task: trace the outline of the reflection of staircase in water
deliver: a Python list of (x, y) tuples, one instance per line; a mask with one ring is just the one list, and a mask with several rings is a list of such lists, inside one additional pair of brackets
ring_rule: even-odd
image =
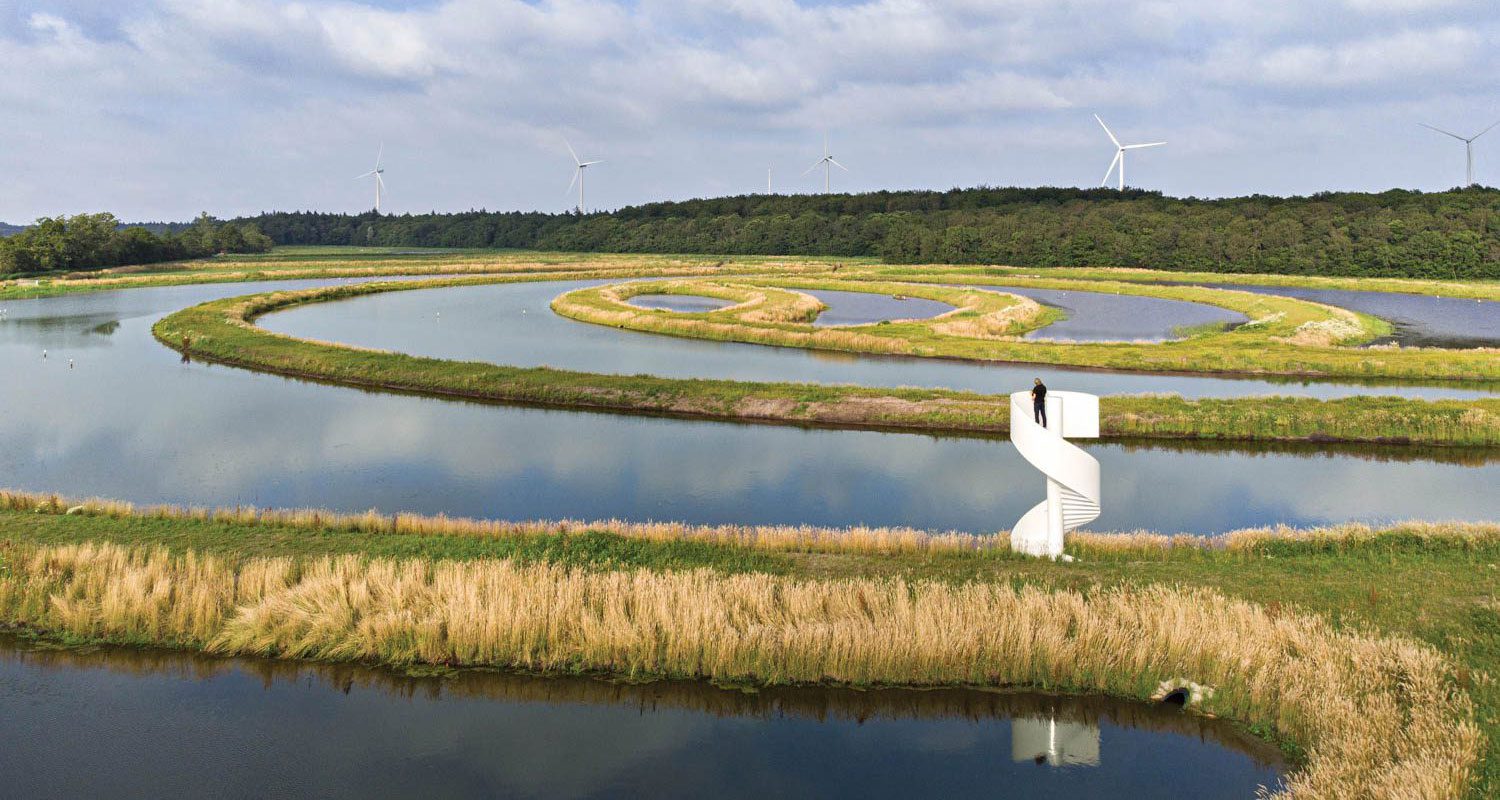
[(1100, 730), (1095, 724), (1074, 722), (1060, 722), (1053, 718), (1018, 717), (1012, 720), (1011, 727), (1012, 760), (1018, 762), (1031, 761), (1039, 764), (1044, 763), (1054, 766), (1098, 766), (1100, 762)]
[(1064, 438), (1097, 438), (1099, 433), (1098, 396), (1078, 392), (1050, 391), (1046, 397), (1048, 428), (1035, 421), (1029, 392), (1022, 391), (1011, 394), (1010, 439), (1023, 457), (1047, 477), (1047, 499), (1030, 509), (1014, 526), (1011, 533), (1011, 549), (1031, 555), (1055, 558), (1062, 554), (1064, 534), (1097, 518), (1100, 512), (1100, 466), (1096, 459)]

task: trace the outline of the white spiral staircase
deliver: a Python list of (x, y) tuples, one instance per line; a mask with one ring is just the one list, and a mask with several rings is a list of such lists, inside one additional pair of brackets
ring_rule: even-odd
[(1048, 428), (1035, 421), (1030, 393), (1022, 390), (1011, 395), (1010, 438), (1023, 457), (1047, 477), (1047, 499), (1030, 509), (1014, 526), (1011, 533), (1011, 549), (1031, 555), (1057, 558), (1063, 554), (1064, 534), (1097, 518), (1100, 513), (1100, 465), (1096, 459), (1064, 438), (1097, 438), (1099, 434), (1098, 396), (1077, 392), (1049, 391), (1046, 397)]

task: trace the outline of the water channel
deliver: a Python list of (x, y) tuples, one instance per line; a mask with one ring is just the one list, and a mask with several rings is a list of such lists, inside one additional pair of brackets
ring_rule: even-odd
[(1034, 797), (1249, 798), (1260, 785), (1276, 786), (1284, 766), (1276, 752), (1224, 723), (1166, 708), (1099, 698), (968, 691), (773, 689), (750, 693), (685, 683), (619, 684), (584, 678), (547, 679), (480, 671), (424, 680), (350, 665), (313, 665), (109, 648), (83, 652), (52, 651), (0, 636), (0, 778), (10, 796), (32, 798), (119, 797), (636, 797), (897, 796), (992, 797), (997, 791)]
[(1386, 341), (1394, 341), (1406, 346), (1461, 348), (1484, 347), (1500, 347), (1500, 303), (1471, 299), (1399, 293), (1231, 284), (1198, 284), (1211, 287), (1287, 296), (1346, 308), (1380, 317), (1394, 323), (1396, 330)]
[[(333, 303), (298, 307), (263, 317), (259, 324), (268, 329), (293, 335), (442, 358), (620, 374), (650, 374), (670, 377), (861, 384), (869, 386), (921, 386), (1000, 393), (1031, 386), (1032, 377), (1043, 375), (1053, 387), (1101, 394), (1176, 393), (1186, 397), (1221, 397), (1276, 394), (1327, 398), (1367, 394), (1430, 398), (1470, 398), (1490, 396), (1497, 387), (1464, 385), (1424, 386), (1388, 385), (1353, 382), (1117, 372), (1019, 364), (978, 363), (938, 359), (884, 358), (671, 337), (580, 323), (553, 314), (548, 305), (559, 293), (608, 281), (583, 281), (484, 285), (384, 293)], [(883, 300), (905, 308), (919, 300)]]
[[(507, 518), (625, 518), (717, 523), (776, 523), (901, 525), (982, 532), (1006, 528), (1038, 498), (1042, 479), (1003, 440), (717, 423), (463, 403), (320, 385), (224, 367), (185, 362), (150, 338), (149, 325), (163, 314), (198, 301), (303, 283), (168, 287), (14, 302), (0, 328), (0, 430), (0, 486), (153, 503), (327, 507)], [(1251, 447), (1091, 443), (1105, 473), (1104, 513), (1094, 529), (1214, 532), (1268, 524), (1311, 525), (1348, 520), (1495, 519), (1500, 462), (1485, 454), (1400, 448)], [(800, 351), (635, 334), (556, 318), (545, 308), (557, 285), (521, 285), (394, 293), (298, 309), (266, 320), (304, 334), (380, 347), (404, 340), (408, 351), (465, 357), (487, 352), (502, 362), (548, 363), (564, 352), (606, 360), (599, 367), (624, 372), (653, 371), (694, 352), (697, 366), (736, 372), (767, 358), (814, 367), (920, 368), (930, 365), (890, 359), (820, 360)]]

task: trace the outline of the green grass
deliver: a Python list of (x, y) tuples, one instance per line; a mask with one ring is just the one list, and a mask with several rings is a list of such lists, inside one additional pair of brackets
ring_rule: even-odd
[[(554, 301), (553, 310), (577, 320), (675, 336), (881, 354), (891, 353), (970, 360), (1062, 365), (1125, 370), (1421, 381), (1490, 382), (1500, 381), (1500, 358), (1493, 349), (1355, 348), (1391, 331), (1389, 323), (1364, 314), (1293, 298), (1203, 287), (1101, 281), (1081, 282), (1048, 278), (1011, 278), (971, 277), (970, 282), (1136, 295), (1215, 305), (1245, 314), (1249, 322), (1230, 329), (1204, 329), (1186, 339), (1163, 342), (1049, 342), (943, 329), (944, 322), (926, 321), (841, 327), (836, 333), (809, 324), (750, 322), (727, 309), (698, 315), (628, 313), (631, 307), (609, 298), (624, 287), (596, 287), (568, 292)], [(814, 275), (791, 278), (742, 278), (740, 283), (773, 287), (859, 289), (857, 272), (836, 279)], [(916, 283), (952, 282), (959, 275), (906, 272), (902, 277)], [(887, 281), (869, 283), (867, 291), (890, 293), (923, 291)], [(1036, 326), (1036, 321), (1016, 320), (1016, 333)]]
[(783, 555), (690, 542), (649, 542), (601, 532), (507, 537), (487, 537), (467, 535), (415, 535), (307, 529), (288, 525), (243, 525), (223, 522), (145, 517), (124, 518), (11, 511), (0, 511), (0, 541), (23, 541), (35, 544), (60, 544), (87, 541), (104, 541), (124, 545), (161, 545), (178, 552), (193, 550), (237, 557), (274, 556), (305, 557), (327, 555), (359, 554), (375, 557), (459, 560), (511, 558), (524, 562), (547, 562), (596, 569), (638, 568), (669, 569), (715, 568), (721, 571), (787, 573), (792, 561)]
[[(611, 375), (435, 359), (308, 341), (269, 333), (248, 323), (258, 315), (297, 304), (338, 300), (377, 292), (536, 279), (535, 277), (484, 277), (348, 286), (217, 300), (179, 311), (162, 319), (152, 328), (158, 340), (195, 358), (274, 373), (360, 387), (493, 401), (576, 408), (813, 425), (992, 434), (1005, 433), (1009, 414), (1006, 397), (942, 390), (731, 381)], [(1426, 401), (1384, 397), (1359, 397), (1329, 400), (1305, 398), (1246, 398), (1190, 401), (1174, 396), (1104, 397), (1101, 406), (1101, 428), (1106, 436), (1245, 440), (1391, 442), (1473, 446), (1500, 446), (1500, 398), (1471, 401)], [(566, 273), (567, 278), (595, 277), (598, 273)]]
[(955, 265), (893, 266), (883, 265), (869, 269), (868, 273), (895, 279), (912, 272), (923, 273), (940, 271), (957, 276), (970, 275), (1006, 278), (1025, 276), (1043, 276), (1087, 280), (1120, 281), (1148, 283), (1207, 283), (1386, 292), (1500, 301), (1500, 281), (1471, 279), (1465, 280), (1365, 277), (1342, 277), (1264, 273), (1189, 272), (1117, 267), (1032, 267)]
[(863, 553), (853, 552), (761, 552), (741, 547), (683, 542), (639, 541), (601, 531), (517, 537), (411, 535), (320, 530), (304, 526), (250, 525), (178, 518), (64, 515), (59, 508), (46, 511), (0, 510), (0, 571), (11, 554), (34, 546), (88, 542), (165, 546), (175, 551), (196, 551), (229, 557), (286, 556), (301, 558), (351, 553), (421, 559), (513, 558), (597, 569), (635, 567), (664, 571), (705, 568), (724, 573), (769, 572), (794, 578), (899, 577), (952, 583), (981, 582), (1075, 590), (1162, 584), (1178, 587), (1206, 587), (1271, 608), (1316, 613), (1342, 629), (1397, 634), (1429, 643), (1461, 664), (1460, 681), (1473, 698), (1489, 744), (1474, 797), (1489, 797), (1500, 788), (1500, 692), (1495, 679), (1500, 672), (1500, 538), (1493, 531), (1464, 536), (1432, 535), (1431, 530), (1399, 525), (1356, 539), (1336, 536), (1310, 541), (1265, 540), (1248, 546), (1227, 548), (1137, 546), (1073, 549), (1081, 560), (1069, 563), (1022, 559), (1003, 551)]
[(779, 273), (834, 270), (866, 263), (868, 259), (771, 257), (765, 256), (644, 255), (595, 253), (566, 253), (514, 250), (329, 247), (278, 247), (265, 254), (237, 255), (104, 270), (0, 280), (0, 300), (27, 299), (108, 290), (193, 284), (350, 277), (453, 274), (489, 274), (522, 271), (533, 272), (606, 271), (623, 276), (698, 273), (727, 274), (773, 270)]

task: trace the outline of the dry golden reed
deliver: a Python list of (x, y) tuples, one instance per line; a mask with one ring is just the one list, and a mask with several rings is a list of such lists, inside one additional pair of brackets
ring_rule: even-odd
[(1286, 796), (1325, 798), (1452, 798), (1465, 793), (1483, 740), (1468, 696), (1458, 689), (1451, 665), (1433, 648), (1406, 640), (1335, 629), (1317, 616), (1277, 613), (1206, 590), (1125, 587), (1084, 593), (985, 583), (951, 584), (883, 579), (799, 580), (763, 574), (630, 571), (599, 572), (502, 560), (444, 561), (366, 559), (358, 556), (234, 559), (154, 548), (90, 543), (12, 550), (0, 575), (0, 619), (72, 635), (200, 648), (215, 653), (411, 664), (485, 665), (548, 671), (598, 671), (637, 677), (674, 677), (776, 683), (1026, 686), (1147, 698), (1163, 680), (1188, 680), (1213, 688), (1201, 710), (1272, 728), (1306, 748), (1306, 763), (1287, 778)]

